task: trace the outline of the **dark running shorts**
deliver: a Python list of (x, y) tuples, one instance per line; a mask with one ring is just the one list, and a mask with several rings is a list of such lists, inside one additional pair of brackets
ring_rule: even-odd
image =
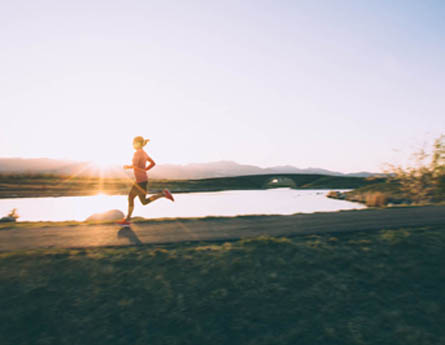
[(147, 185), (148, 181), (142, 181), (144, 182), (136, 183), (134, 184), (131, 189), (129, 193), (129, 198), (132, 199), (136, 197), (137, 196), (139, 196), (139, 198), (144, 199), (147, 192)]

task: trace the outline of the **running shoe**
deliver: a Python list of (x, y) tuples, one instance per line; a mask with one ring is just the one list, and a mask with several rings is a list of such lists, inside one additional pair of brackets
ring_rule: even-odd
[(163, 195), (168, 199), (172, 201), (174, 201), (174, 199), (172, 195), (168, 189), (164, 189), (163, 191)]
[(116, 222), (116, 224), (118, 224), (124, 226), (129, 226), (130, 224), (130, 222), (125, 218), (124, 218), (121, 220)]

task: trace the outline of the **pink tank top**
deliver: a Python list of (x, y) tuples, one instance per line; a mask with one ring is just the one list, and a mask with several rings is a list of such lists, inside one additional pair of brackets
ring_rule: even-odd
[(132, 164), (134, 168), (134, 175), (137, 183), (143, 182), (148, 180), (147, 173), (145, 170), (148, 157), (147, 153), (142, 149), (140, 149), (135, 152), (133, 157)]

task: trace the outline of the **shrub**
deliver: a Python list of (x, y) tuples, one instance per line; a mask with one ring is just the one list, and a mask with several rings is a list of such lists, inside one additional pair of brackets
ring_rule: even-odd
[(17, 209), (15, 208), (13, 209), (12, 209), (8, 215), (8, 217), (15, 219), (18, 219), (19, 217), (18, 212), (17, 214)]
[(433, 201), (440, 201), (445, 200), (445, 135), (442, 135), (435, 140), (432, 149), (432, 153), (428, 153), (423, 149), (413, 154), (412, 159), (414, 164), (405, 168), (400, 166), (389, 165), (389, 169), (386, 171), (389, 177), (387, 181), (391, 183), (397, 182), (400, 186), (400, 189), (405, 193), (407, 197), (417, 203)]
[(382, 207), (387, 203), (387, 199), (385, 195), (381, 192), (371, 192), (366, 195), (365, 203), (366, 202), (367, 207)]

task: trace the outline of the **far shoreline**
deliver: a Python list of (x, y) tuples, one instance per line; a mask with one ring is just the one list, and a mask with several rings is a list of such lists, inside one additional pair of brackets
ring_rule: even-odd
[[(167, 187), (173, 193), (214, 192), (236, 190), (264, 190), (276, 188), (288, 188), (304, 190), (312, 190), (353, 189), (385, 181), (382, 177), (373, 179), (358, 177), (350, 177), (312, 174), (268, 174), (264, 175), (251, 175), (184, 180), (169, 180), (149, 179), (148, 188), (148, 193), (156, 193)], [(78, 177), (67, 177), (48, 175), (0, 175), (0, 199), (77, 196), (92, 196), (100, 193), (108, 195), (125, 195), (133, 183), (132, 180), (106, 178)]]
[[(260, 191), (280, 189), (307, 190), (322, 191), (349, 191), (353, 189), (349, 188), (341, 188), (337, 189), (327, 188), (303, 188), (281, 187), (277, 187), (273, 188), (253, 189), (216, 189), (196, 190), (192, 190), (172, 191), (172, 193), (177, 194), (183, 194), (206, 193), (220, 192), (231, 191)], [(99, 191), (94, 193), (88, 194), (49, 194), (41, 195), (43, 194), (29, 195), (14, 195), (8, 196), (0, 195), (0, 200), (5, 199), (13, 199), (36, 198), (51, 198), (74, 197), (88, 197), (100, 195), (111, 196), (125, 196), (129, 193), (125, 192), (115, 193), (106, 193), (102, 191)], [(148, 194), (152, 194), (158, 191), (154, 191), (148, 190)], [(350, 201), (353, 202), (359, 202), (357, 201)], [(344, 200), (339, 198), (338, 200)]]

